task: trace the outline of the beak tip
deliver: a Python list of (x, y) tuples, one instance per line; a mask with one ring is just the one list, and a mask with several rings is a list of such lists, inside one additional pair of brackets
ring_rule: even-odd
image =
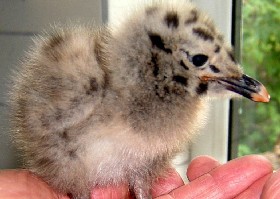
[(262, 85), (259, 92), (257, 93), (253, 93), (251, 96), (253, 101), (258, 102), (262, 102), (266, 103), (270, 101), (270, 96), (268, 92), (264, 86)]

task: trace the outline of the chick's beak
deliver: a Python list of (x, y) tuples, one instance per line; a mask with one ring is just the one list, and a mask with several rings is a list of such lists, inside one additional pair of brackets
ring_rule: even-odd
[(240, 78), (220, 78), (217, 80), (220, 84), (224, 85), (226, 89), (239, 94), (253, 101), (258, 102), (269, 102), (270, 98), (270, 96), (267, 91), (265, 87), (258, 81), (246, 75), (242, 75), (242, 77)]
[(242, 78), (228, 77), (221, 78), (205, 76), (201, 78), (201, 80), (207, 82), (212, 81), (217, 82), (222, 85), (228, 90), (234, 92), (243, 96), (253, 101), (258, 102), (269, 102), (270, 98), (270, 96), (265, 87), (258, 81), (246, 75), (242, 75)]

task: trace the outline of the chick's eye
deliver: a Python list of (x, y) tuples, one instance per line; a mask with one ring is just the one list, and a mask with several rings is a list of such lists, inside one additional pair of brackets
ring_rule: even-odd
[(192, 57), (192, 62), (195, 66), (199, 67), (204, 65), (207, 61), (208, 60), (208, 56), (202, 54), (198, 54)]

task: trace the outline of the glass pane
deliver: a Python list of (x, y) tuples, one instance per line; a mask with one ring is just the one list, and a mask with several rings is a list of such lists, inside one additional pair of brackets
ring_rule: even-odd
[(266, 87), (270, 93), (271, 97), (271, 101), (268, 103), (254, 103), (245, 99), (239, 101), (234, 104), (235, 113), (233, 127), (238, 134), (235, 138), (238, 139), (237, 150), (238, 156), (249, 154), (265, 154), (268, 158), (272, 160), (276, 167), (279, 167), (280, 163), (280, 97), (280, 16), (280, 0), (243, 0), (242, 18), (243, 20), (243, 39), (241, 47), (241, 61), (246, 73), (260, 80)]

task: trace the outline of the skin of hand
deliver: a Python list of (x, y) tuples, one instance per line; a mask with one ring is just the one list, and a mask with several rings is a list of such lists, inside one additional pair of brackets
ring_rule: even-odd
[[(153, 197), (157, 199), (185, 199), (189, 198), (204, 199), (227, 199), (234, 198), (238, 199), (259, 198), (280, 198), (280, 171), (272, 173), (272, 166), (265, 158), (255, 155), (250, 155), (239, 158), (222, 165), (211, 157), (207, 156), (201, 156), (193, 160), (190, 164), (187, 171), (187, 175), (190, 182), (185, 185), (180, 177), (174, 170), (170, 170), (168, 175), (164, 178), (158, 179), (153, 186)], [(47, 184), (27, 170), (2, 170), (0, 173), (0, 198), (11, 199), (69, 199), (69, 197), (61, 195), (52, 190)], [(129, 196), (128, 187), (126, 184), (117, 187), (93, 188), (91, 196), (92, 199), (133, 199)]]

